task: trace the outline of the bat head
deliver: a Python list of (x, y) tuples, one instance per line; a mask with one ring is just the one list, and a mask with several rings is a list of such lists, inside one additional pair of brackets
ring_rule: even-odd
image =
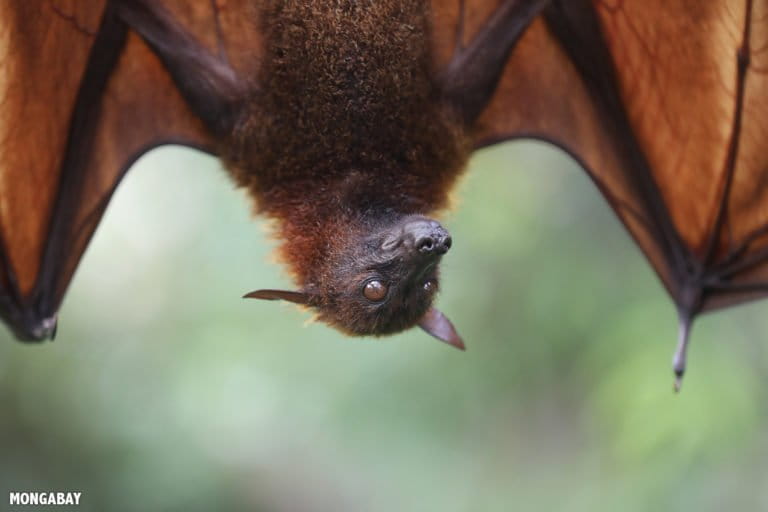
[(432, 305), (439, 286), (438, 266), (442, 257), (451, 248), (452, 240), (448, 232), (439, 222), (420, 215), (409, 215), (395, 218), (367, 228), (364, 235), (350, 235), (334, 242), (335, 247), (311, 284), (300, 291), (260, 290), (249, 293), (244, 297), (271, 300), (285, 300), (307, 306), (316, 311), (319, 319), (348, 334), (360, 336), (370, 335), (379, 336), (393, 334), (418, 325), (435, 337), (461, 349), (465, 347), (449, 320)]

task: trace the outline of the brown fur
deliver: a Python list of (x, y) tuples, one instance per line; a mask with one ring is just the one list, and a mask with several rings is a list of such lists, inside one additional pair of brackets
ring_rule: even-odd
[(269, 0), (261, 13), (266, 50), (258, 75), (258, 91), (252, 95), (232, 138), (225, 145), (226, 162), (237, 182), (250, 190), (259, 211), (277, 220), (277, 235), (282, 241), (280, 255), (288, 263), (300, 287), (322, 289), (332, 280), (335, 270), (327, 265), (345, 251), (350, 241), (366, 235), (381, 217), (414, 214), (429, 214), (446, 207), (448, 190), (465, 164), (470, 149), (460, 120), (444, 107), (430, 76), (429, 15), (427, 3), (410, 0)]

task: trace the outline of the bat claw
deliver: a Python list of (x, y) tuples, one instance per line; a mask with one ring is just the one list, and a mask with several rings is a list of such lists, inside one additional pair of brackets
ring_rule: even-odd
[(681, 314), (679, 324), (679, 334), (677, 347), (673, 359), (673, 370), (675, 375), (675, 379), (673, 387), (676, 394), (680, 391), (682, 384), (682, 380), (686, 369), (687, 357), (687, 350), (689, 342), (690, 331), (692, 320), (689, 314)]
[(24, 341), (38, 341), (52, 340), (55, 338), (57, 327), (57, 313), (47, 318), (44, 318), (28, 324), (24, 327), (22, 331), (16, 333), (18, 338)]
[(675, 393), (679, 393), (681, 389), (683, 377), (682, 373), (678, 374), (676, 374), (674, 382), (673, 387)]

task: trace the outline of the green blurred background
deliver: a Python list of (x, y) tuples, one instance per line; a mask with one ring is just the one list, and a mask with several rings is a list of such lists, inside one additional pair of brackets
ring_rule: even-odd
[(189, 150), (167, 147), (143, 157), (121, 186), (78, 271), (61, 310), (57, 341), (30, 346), (15, 342), (6, 329), (0, 333), (0, 506), (10, 490), (82, 490), (82, 510), (208, 511), (213, 510), (302, 511), (650, 511), (768, 510), (768, 353), (766, 303), (758, 303), (701, 318), (695, 326), (688, 374), (681, 395), (673, 395), (670, 363), (676, 335), (675, 310), (659, 282), (583, 172), (563, 154), (543, 144), (519, 141), (477, 153), (456, 195), (456, 209), (444, 220), (456, 243), (444, 262), (440, 307), (453, 319), (469, 346), (464, 354), (415, 331), (382, 340), (344, 338), (292, 306), (239, 299), (254, 288), (289, 286), (285, 273), (270, 257), (274, 244), (263, 220), (253, 220), (243, 192), (234, 189), (214, 159)]

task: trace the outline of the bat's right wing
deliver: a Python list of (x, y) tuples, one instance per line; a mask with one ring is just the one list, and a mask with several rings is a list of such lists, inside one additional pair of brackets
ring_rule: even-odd
[[(768, 6), (766, 0), (623, 0), (466, 0), (462, 2), (436, 2), (436, 46), (448, 64), (450, 83), (472, 82), (478, 68), (491, 75), (494, 87), (486, 91), (484, 108), (471, 117), (478, 147), (521, 136), (543, 139), (563, 148), (581, 163), (652, 264), (677, 305), (681, 315), (681, 343), (674, 369), (681, 375), (684, 368), (684, 347), (690, 322), (696, 313), (768, 295), (768, 153), (764, 146), (768, 131)], [(510, 48), (501, 65), (491, 57), (501, 43)], [(521, 24), (519, 39), (509, 43), (510, 36)], [(463, 42), (452, 35), (463, 24)], [(446, 85), (450, 94), (460, 97), (463, 92)], [(459, 52), (447, 51), (456, 43)]]
[[(122, 176), (134, 161), (147, 150), (161, 144), (178, 143), (213, 151), (211, 131), (178, 91), (166, 66), (132, 28), (142, 28), (150, 38), (153, 30), (166, 31), (182, 26), (199, 38), (201, 47), (210, 48), (210, 54), (228, 65), (227, 52), (250, 43), (247, 32), (239, 29), (244, 22), (242, 0), (207, 2), (157, 1), (168, 15), (166, 19), (142, 21), (142, 3), (131, 0), (28, 0), (0, 2), (0, 243), (0, 315), (20, 339), (36, 340), (52, 336), (56, 323), (56, 312), (79, 260)], [(229, 30), (235, 37), (228, 40)]]

